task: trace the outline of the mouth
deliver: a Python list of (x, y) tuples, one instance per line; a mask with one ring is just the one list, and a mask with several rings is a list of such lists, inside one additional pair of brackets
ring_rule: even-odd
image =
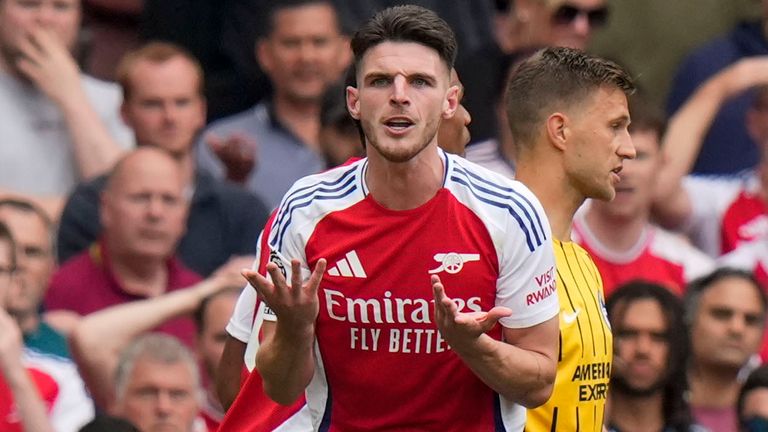
[(404, 133), (414, 126), (415, 122), (409, 118), (405, 117), (391, 117), (382, 122), (386, 127), (392, 134), (399, 135)]

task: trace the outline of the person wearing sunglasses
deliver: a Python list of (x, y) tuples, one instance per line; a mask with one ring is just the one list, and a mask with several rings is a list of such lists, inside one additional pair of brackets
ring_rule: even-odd
[(605, 26), (609, 16), (609, 10), (604, 0), (515, 0), (511, 7), (510, 14), (512, 37), (518, 39), (513, 45), (519, 48), (534, 46), (562, 46), (584, 50), (590, 41), (595, 30)]

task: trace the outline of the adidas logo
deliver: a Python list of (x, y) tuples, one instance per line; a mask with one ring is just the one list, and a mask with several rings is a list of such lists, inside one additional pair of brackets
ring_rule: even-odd
[(343, 259), (337, 261), (335, 266), (328, 270), (328, 274), (332, 276), (337, 276), (357, 278), (366, 278), (367, 276), (363, 268), (355, 251), (354, 250), (347, 253)]

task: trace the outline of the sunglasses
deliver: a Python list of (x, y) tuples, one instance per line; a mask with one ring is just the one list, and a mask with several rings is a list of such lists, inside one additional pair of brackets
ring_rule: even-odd
[(595, 28), (604, 26), (606, 23), (608, 18), (609, 10), (607, 6), (605, 6), (593, 9), (585, 9), (575, 6), (567, 4), (563, 4), (555, 10), (552, 16), (553, 23), (557, 25), (571, 25), (576, 18), (580, 16), (586, 16), (588, 22), (591, 27)]

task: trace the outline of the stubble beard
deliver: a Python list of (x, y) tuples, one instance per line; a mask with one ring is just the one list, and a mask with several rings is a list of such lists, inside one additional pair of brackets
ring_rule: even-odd
[[(437, 127), (431, 127), (428, 125), (425, 132), (418, 138), (422, 140), (416, 145), (411, 146), (407, 145), (396, 145), (389, 148), (385, 148), (379, 144), (377, 136), (375, 132), (376, 127), (369, 122), (362, 122), (361, 124), (366, 137), (367, 143), (386, 160), (393, 163), (403, 163), (411, 160), (427, 148), (437, 134)], [(407, 141), (407, 138), (400, 141)]]

